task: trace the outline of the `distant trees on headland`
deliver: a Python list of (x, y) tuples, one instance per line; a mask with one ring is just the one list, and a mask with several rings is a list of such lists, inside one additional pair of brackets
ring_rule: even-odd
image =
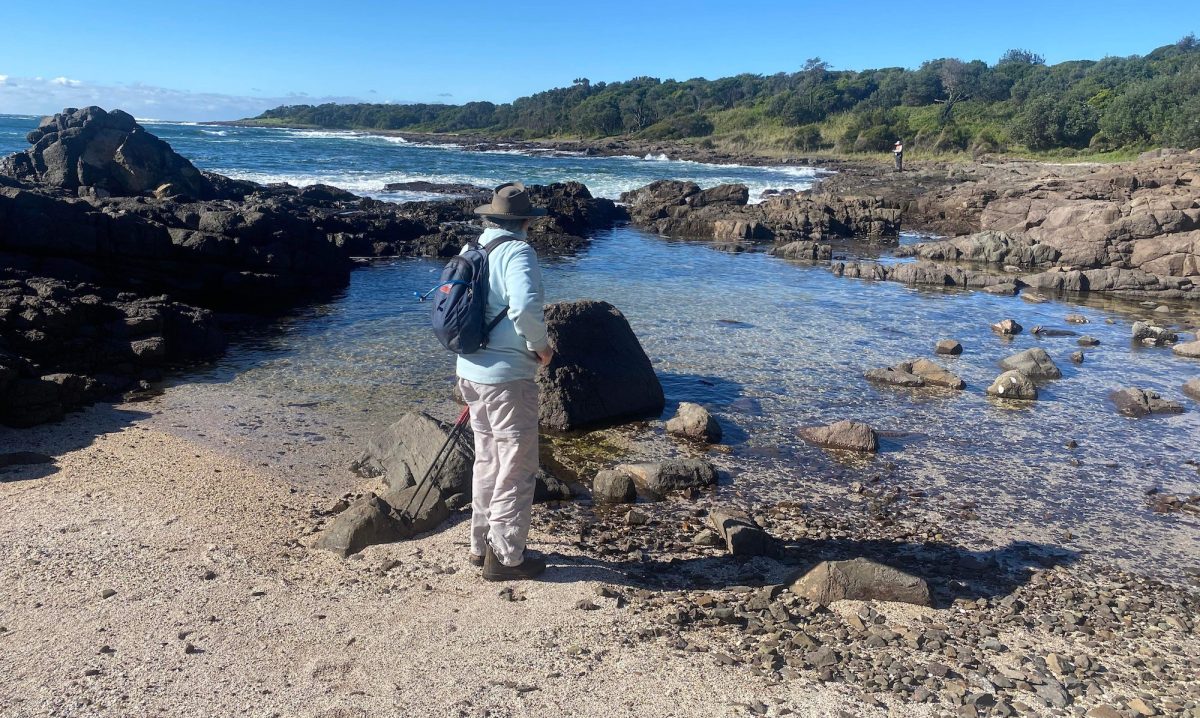
[(1013, 147), (1049, 151), (1137, 149), (1154, 145), (1200, 147), (1200, 43), (1191, 35), (1143, 56), (1064, 62), (1048, 67), (1041, 56), (1025, 48), (1009, 50), (994, 64), (950, 58), (930, 60), (916, 69), (890, 68), (859, 71), (833, 70), (819, 58), (810, 58), (799, 72), (679, 81), (642, 77), (610, 84), (577, 77), (571, 86), (544, 91), (509, 103), (292, 105), (274, 108), (253, 119), (254, 123), (345, 129), (469, 132), (512, 138), (631, 136), (646, 139), (694, 140), (750, 149), (853, 152), (884, 151), (898, 138), (912, 148), (934, 151), (995, 151)]

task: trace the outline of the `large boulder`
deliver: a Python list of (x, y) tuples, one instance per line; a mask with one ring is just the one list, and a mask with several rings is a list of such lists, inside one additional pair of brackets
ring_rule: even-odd
[(1118, 412), (1126, 416), (1139, 417), (1155, 414), (1176, 414), (1184, 412), (1184, 408), (1180, 403), (1163, 398), (1158, 392), (1152, 390), (1137, 388), (1123, 388), (1112, 393), (1111, 398)]
[(858, 558), (847, 561), (823, 561), (794, 581), (790, 587), (790, 591), (822, 605), (827, 605), (838, 600), (870, 600), (908, 603), (923, 606), (933, 606), (932, 599), (928, 585), (923, 579), (865, 558)]
[(541, 391), (540, 422), (543, 428), (564, 431), (610, 424), (625, 420), (659, 416), (666, 404), (663, 390), (649, 359), (622, 313), (607, 302), (585, 300), (552, 304), (546, 307), (545, 314), (549, 340), (556, 355), (549, 366), (539, 370), (537, 380)]
[[(351, 470), (365, 478), (383, 476), (389, 487), (401, 489), (414, 484), (425, 475), (450, 435), (453, 427), (422, 412), (406, 414), (369, 440), (362, 456), (351, 465)], [(441, 469), (432, 476), (433, 481), (445, 496), (457, 493), (470, 492), (473, 461), (473, 445), (470, 431), (462, 431), (450, 447)]]
[(1054, 379), (1061, 378), (1062, 373), (1045, 350), (1035, 347), (1007, 357), (999, 362), (1002, 369), (1019, 371), (1028, 377), (1035, 380), (1044, 379)]
[(1200, 402), (1200, 378), (1192, 378), (1185, 382), (1182, 388), (1184, 394), (1191, 398), (1193, 401)]
[(872, 427), (864, 423), (846, 420), (842, 420), (826, 426), (806, 427), (799, 430), (800, 436), (810, 443), (825, 448), (865, 452), (878, 452), (878, 435)]
[(180, 195), (203, 200), (214, 193), (207, 178), (189, 161), (178, 154), (166, 143), (146, 131), (129, 114), (119, 110), (108, 111), (92, 106), (81, 109), (69, 108), (46, 119), (26, 137), (33, 146), (24, 152), (7, 157), (0, 166), (0, 173), (68, 190), (89, 187), (106, 195), (123, 196), (146, 194), (166, 187), (165, 193), (174, 196)]

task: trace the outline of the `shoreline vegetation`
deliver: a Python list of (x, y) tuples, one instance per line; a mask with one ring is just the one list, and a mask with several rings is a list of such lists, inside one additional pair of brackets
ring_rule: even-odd
[(844, 159), (886, 154), (896, 139), (903, 140), (910, 157), (974, 157), (999, 154), (1065, 160), (1120, 161), (1154, 147), (1200, 148), (1200, 42), (1192, 34), (1142, 56), (1071, 61), (1048, 66), (1036, 52), (1012, 49), (993, 64), (949, 58), (929, 60), (916, 69), (834, 70), (819, 58), (810, 58), (800, 72), (680, 81), (645, 77), (605, 84), (578, 77), (570, 87), (552, 89), (506, 103), (474, 102), (463, 104), (339, 104), (279, 106), (258, 116), (221, 124), (366, 131), (458, 142), (543, 143), (590, 148), (601, 154), (614, 142), (633, 147), (671, 146), (685, 159), (722, 155), (774, 161), (792, 157)]

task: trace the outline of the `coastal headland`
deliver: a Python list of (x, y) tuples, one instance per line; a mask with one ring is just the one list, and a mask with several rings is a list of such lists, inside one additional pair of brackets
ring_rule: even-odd
[[(549, 581), (503, 588), (485, 585), (467, 563), (461, 475), (440, 476), (418, 535), (385, 541), (428, 448), (443, 438), (445, 410), (319, 443), (265, 429), (239, 448), (222, 427), (263, 399), (247, 395), (199, 416), (182, 411), (161, 386), (222, 355), (230, 337), (343, 291), (352, 275), (381, 259), (449, 256), (477, 231), (470, 185), (447, 186), (447, 200), (392, 204), (323, 185), (260, 184), (201, 170), (125, 113), (85, 107), (49, 117), (29, 136), (30, 148), (0, 161), (0, 549), (4, 590), (0, 600), (0, 701), (6, 715), (627, 715), (1200, 716), (1200, 601), (1196, 542), (1200, 502), (1194, 446), (1168, 446), (1142, 463), (1170, 462), (1177, 480), (1138, 499), (1153, 507), (1154, 560), (1117, 561), (1058, 532), (1015, 532), (1004, 516), (1022, 509), (997, 496), (993, 506), (950, 490), (933, 497), (898, 476), (888, 452), (909, 439), (850, 419), (794, 429), (837, 467), (835, 478), (793, 485), (787, 498), (755, 501), (736, 445), (748, 431), (663, 392), (650, 359), (620, 311), (620, 290), (603, 302), (559, 303), (552, 312), (552, 336), (588, 335), (589, 351), (561, 358), (599, 383), (572, 394), (565, 371), (541, 376), (547, 433), (532, 541), (552, 553)], [(1183, 362), (1199, 356), (1200, 151), (1160, 150), (1126, 163), (1069, 165), (988, 157), (973, 163), (916, 162), (903, 174), (865, 162), (837, 163), (815, 187), (751, 195), (745, 185), (662, 180), (606, 200), (576, 181), (533, 187), (534, 201), (551, 209), (530, 235), (540, 253), (571, 258), (621, 225), (724, 252), (764, 252), (856, 287), (873, 280), (930, 289), (1025, 297), (1032, 306), (1064, 297), (1102, 297), (1138, 316), (1128, 348)], [(990, 388), (958, 377), (962, 342), (929, 336), (929, 354), (844, 378), (925, 398), (975, 394), (1007, 413), (1054, 394), (1062, 357), (1037, 347), (1002, 357)], [(1167, 395), (1130, 385), (1112, 401), (1134, 423), (1198, 410), (1195, 380)], [(670, 144), (538, 145), (479, 142), (466, 148), (618, 154), (674, 153)], [(1002, 338), (1072, 332), (982, 313), (972, 319)], [(753, 164), (766, 158), (696, 153), (683, 159)], [(1067, 436), (1045, 436), (1065, 462), (1077, 461)], [(1070, 333), (1082, 361), (1100, 340)], [(331, 475), (323, 484), (304, 481), (318, 464)], [(901, 231), (930, 235), (901, 243)], [(1086, 316), (1062, 319), (1082, 331)]]

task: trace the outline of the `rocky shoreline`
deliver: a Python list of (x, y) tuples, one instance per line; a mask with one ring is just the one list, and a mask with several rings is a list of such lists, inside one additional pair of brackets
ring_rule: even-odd
[[(579, 450), (589, 437), (567, 434), (549, 439), (532, 541), (553, 551), (556, 580), (484, 591), (465, 559), (465, 450), (418, 505), (416, 478), (447, 430), (435, 417), (408, 415), (365, 445), (348, 490), (327, 496), (294, 485), (312, 466), (243, 460), (175, 437), (176, 418), (147, 388), (170, 365), (220, 353), (230, 308), (267, 303), (281, 310), (343, 286), (358, 257), (447, 255), (469, 234), (472, 199), (396, 206), (325, 187), (261, 186), (199, 172), (121, 115), (91, 109), (58, 115), (34, 134), (34, 149), (6, 162), (0, 189), (0, 420), (19, 425), (58, 418), (67, 407), (135, 387), (145, 415), (102, 407), (35, 432), (0, 429), (26, 451), (0, 456), (6, 593), (0, 600), (0, 642), (10, 646), (0, 701), (23, 715), (80, 711), (131, 714), (178, 711), (182, 684), (224, 687), (187, 696), (187, 708), (215, 714), (256, 706), (284, 715), (373, 715), (404, 708), (427, 714), (634, 715), (731, 711), (741, 715), (1070, 715), (1097, 718), (1200, 714), (1200, 599), (1194, 587), (1124, 572), (1055, 541), (1000, 539), (971, 528), (982, 507), (894, 481), (886, 460), (863, 470), (859, 456), (879, 450), (880, 432), (856, 421), (800, 429), (804, 438), (844, 460), (843, 487), (807, 486), (803, 500), (753, 502), (729, 484), (730, 457), (714, 418), (692, 403), (660, 427), (664, 393), (652, 365), (618, 310), (601, 302), (553, 306), (549, 318), (566, 351), (541, 377), (544, 425), (568, 433), (619, 421), (632, 439), (604, 452)], [(750, 204), (745, 187), (662, 182), (631, 192), (619, 207), (572, 183), (534, 189), (552, 211), (533, 238), (541, 251), (572, 251), (617, 221), (735, 251), (765, 249), (849, 276), (1006, 291), (1094, 289), (1092, 271), (1146, 277), (1191, 300), (1198, 204), (1190, 155), (1167, 155), (1124, 167), (1063, 169), (984, 167), (957, 177), (930, 166), (910, 175), (846, 171), (815, 189)], [(960, 228), (971, 235), (901, 249), (923, 261), (890, 264), (857, 262), (832, 245), (856, 237), (895, 245), (901, 221), (906, 228)], [(927, 359), (867, 370), (864, 379), (890, 386), (958, 392), (964, 381)], [(1003, 358), (995, 395), (1011, 399), (1061, 372), (1040, 348)], [(1147, 501), (1182, 517), (1200, 511), (1197, 497), (1153, 495)], [(1163, 345), (1180, 339), (1171, 327), (1135, 324), (1133, 342)], [(1128, 390), (1123, 406), (1153, 410), (1152, 392)], [(1088, 278), (1047, 287), (1032, 283), (1046, 273)], [(493, 671), (478, 658), (485, 645), (506, 670)], [(1008, 319), (994, 328), (1005, 337), (1024, 330)], [(937, 353), (962, 353), (962, 344), (945, 339)], [(428, 682), (431, 665), (446, 676), (448, 687)], [(1109, 291), (1134, 297), (1120, 280)], [(1019, 184), (1006, 198), (1006, 172)], [(1200, 349), (1176, 343), (1181, 357)]]
[[(164, 366), (214, 357), (224, 349), (222, 325), (256, 316), (264, 318), (343, 289), (358, 259), (404, 256), (450, 256), (479, 231), (474, 199), (396, 204), (360, 197), (330, 186), (261, 185), (200, 171), (122, 112), (89, 107), (49, 117), (29, 137), (31, 149), (0, 160), (0, 422), (23, 427), (55, 419), (71, 407), (140, 387), (159, 377)], [(572, 252), (587, 243), (586, 235), (620, 221), (626, 214), (610, 200), (596, 199), (578, 182), (531, 188), (535, 201), (551, 210), (531, 231), (531, 242), (542, 252)]]

